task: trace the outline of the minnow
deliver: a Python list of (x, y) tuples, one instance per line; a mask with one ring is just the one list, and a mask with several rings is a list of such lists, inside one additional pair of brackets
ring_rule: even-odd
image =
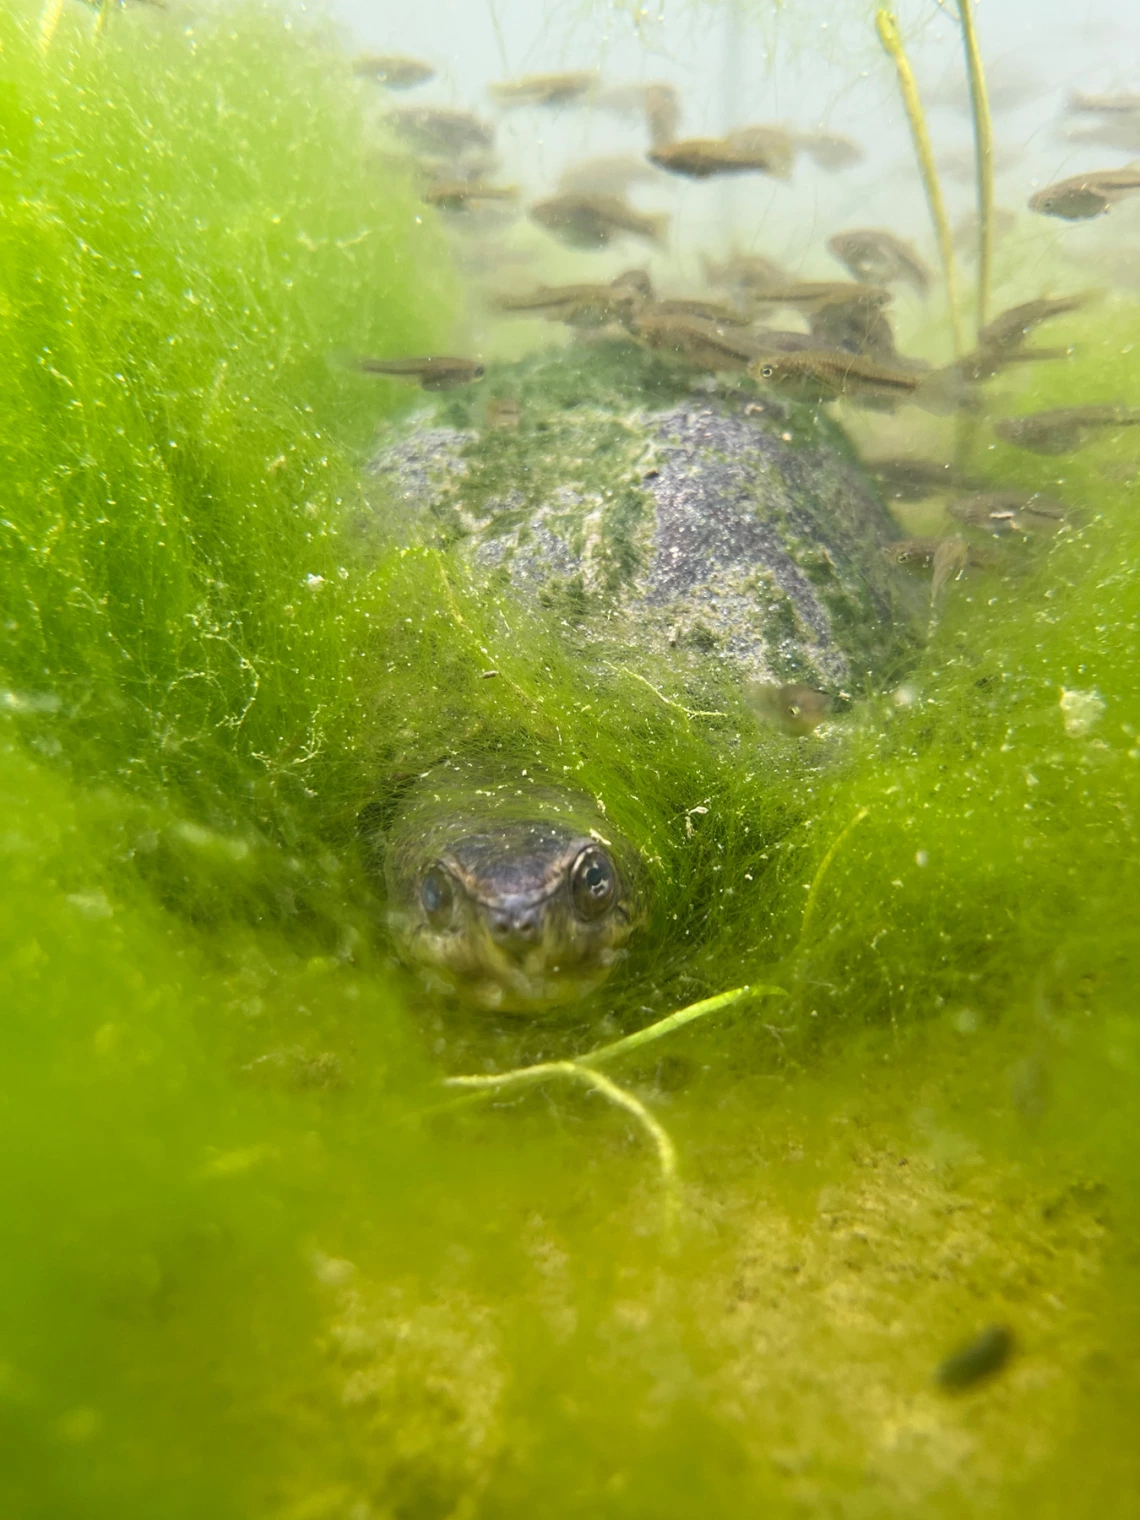
[(825, 693), (798, 683), (780, 685), (750, 681), (744, 689), (745, 702), (761, 717), (773, 723), (789, 736), (802, 737), (809, 735), (826, 719), (832, 707), (832, 699)]
[(486, 368), (480, 361), (448, 356), (418, 356), (392, 359), (361, 358), (355, 361), (358, 368), (364, 372), (415, 381), (426, 391), (440, 391), (471, 383), (483, 377)]
[(505, 108), (536, 105), (547, 106), (562, 106), (582, 99), (596, 83), (599, 77), (597, 70), (581, 70), (528, 75), (516, 79), (492, 83), (487, 90), (498, 105)]
[(859, 306), (883, 306), (892, 300), (891, 292), (884, 288), (856, 282), (826, 281), (794, 281), (781, 284), (771, 284), (757, 290), (757, 297), (764, 305), (787, 306), (806, 311), (816, 310), (829, 305), (853, 304)]
[(456, 156), (471, 148), (490, 149), (494, 143), (494, 130), (470, 113), (431, 107), (407, 107), (388, 113), (386, 119), (405, 140), (426, 153), (447, 156)]
[(628, 234), (656, 243), (663, 243), (669, 222), (668, 214), (642, 213), (617, 196), (594, 194), (571, 193), (547, 199), (532, 206), (529, 213), (532, 220), (571, 247), (590, 248), (607, 246), (617, 235)]
[(883, 458), (863, 461), (864, 468), (877, 479), (883, 489), (883, 494), (890, 499), (904, 501), (919, 501), (938, 490), (960, 488), (972, 489), (976, 482), (958, 475), (951, 464), (917, 458)]
[(1073, 144), (1090, 144), (1107, 146), (1131, 153), (1140, 152), (1140, 115), (1121, 115), (1109, 117), (1079, 131), (1068, 132), (1065, 140)]
[(484, 410), (484, 421), (491, 430), (513, 432), (518, 430), (521, 419), (521, 407), (518, 399), (496, 397), (488, 400)]
[(869, 358), (841, 350), (815, 348), (792, 354), (763, 355), (748, 371), (758, 384), (776, 389), (797, 399), (820, 402), (847, 397), (854, 399), (862, 397), (902, 400), (913, 399), (925, 379), (923, 375), (881, 364)]
[(940, 537), (914, 537), (891, 542), (883, 548), (884, 557), (892, 564), (899, 566), (908, 566), (929, 567), (942, 541)]
[(990, 552), (970, 544), (958, 534), (942, 537), (913, 538), (896, 541), (886, 546), (883, 552), (889, 563), (906, 568), (932, 571), (931, 602), (936, 602), (949, 581), (960, 579), (967, 568), (991, 568), (997, 558)]
[[(842, 349), (874, 358), (885, 363), (896, 363), (906, 367), (898, 356), (891, 322), (883, 311), (873, 306), (845, 302), (825, 305), (809, 315), (809, 330), (818, 347)], [(907, 361), (914, 368), (929, 367), (916, 361)]]
[(857, 405), (886, 409), (910, 401), (933, 413), (944, 414), (964, 405), (959, 378), (950, 371), (924, 371), (888, 364), (844, 350), (813, 348), (794, 353), (767, 354), (749, 367), (749, 375), (763, 388), (772, 388), (790, 398), (820, 404), (844, 398)]
[(609, 284), (580, 284), (554, 287), (540, 286), (533, 291), (514, 294), (505, 292), (492, 297), (493, 309), (509, 314), (542, 316), (551, 321), (560, 321), (576, 326), (601, 325), (609, 321), (627, 322), (642, 303), (652, 297), (652, 285), (645, 271), (628, 271)]
[(748, 326), (752, 321), (752, 313), (724, 303), (693, 297), (673, 297), (659, 300), (653, 305), (653, 315), (665, 317), (692, 317), (726, 326)]
[(1070, 357), (1073, 350), (1066, 348), (1023, 347), (1006, 353), (979, 348), (965, 355), (952, 366), (967, 380), (978, 382), (992, 377), (1010, 365), (1032, 362), (1059, 360)]
[(363, 55), (354, 58), (352, 66), (355, 74), (372, 79), (389, 89), (398, 90), (408, 89), (435, 77), (436, 70), (430, 64), (414, 58), (395, 54)]
[(476, 181), (440, 182), (428, 188), (422, 196), (424, 202), (443, 210), (454, 211), (466, 211), (476, 202), (512, 202), (518, 199), (518, 187), (489, 185)]
[(632, 325), (634, 333), (646, 346), (669, 353), (696, 367), (716, 372), (723, 370), (746, 370), (763, 350), (760, 341), (753, 335), (738, 329), (728, 330), (694, 316), (662, 316), (653, 310), (637, 315)]
[(1064, 358), (1070, 353), (1067, 349), (1026, 348), (1024, 340), (1042, 322), (1080, 308), (1087, 298), (1083, 295), (1050, 300), (1044, 298), (1018, 305), (1000, 314), (979, 331), (977, 347), (956, 363), (961, 374), (974, 381), (988, 379), (1009, 364)]
[(1064, 522), (1067, 509), (1063, 503), (1036, 493), (1013, 491), (977, 492), (948, 503), (947, 512), (960, 522), (996, 533), (1018, 532), (1022, 533), (1053, 532)]
[(1039, 454), (1058, 455), (1074, 451), (1083, 445), (1095, 431), (1140, 424), (1140, 410), (1108, 404), (1055, 409), (995, 421), (993, 427), (996, 434), (1006, 442)]
[(1042, 298), (1017, 305), (1001, 313), (980, 329), (978, 335), (979, 347), (1004, 353), (1019, 348), (1031, 331), (1045, 321), (1081, 308), (1088, 298), (1082, 294), (1051, 299)]
[(1120, 169), (1093, 171), (1060, 181), (1034, 194), (1028, 203), (1030, 210), (1068, 220), (1086, 219), (1105, 213), (1122, 198), (1140, 189), (1140, 163), (1135, 163)]
[(910, 244), (885, 229), (849, 229), (827, 239), (826, 248), (848, 271), (857, 282), (886, 286), (897, 281), (908, 283), (921, 295), (925, 295), (930, 287), (931, 275), (929, 268)]
[(1015, 1348), (1013, 1332), (1006, 1325), (996, 1324), (986, 1328), (970, 1341), (962, 1345), (942, 1361), (935, 1372), (935, 1380), (943, 1389), (953, 1392), (962, 1392), (995, 1375), (1006, 1366)]
[(701, 179), (723, 174), (764, 173), (780, 179), (789, 179), (794, 153), (788, 136), (773, 129), (745, 129), (721, 138), (701, 137), (668, 142), (650, 149), (647, 154), (648, 160), (668, 172), (690, 178)]
[(865, 156), (863, 149), (852, 140), (841, 135), (821, 132), (797, 132), (789, 133), (794, 147), (805, 152), (822, 169), (832, 172), (844, 169), (862, 160)]
[(1113, 94), (1089, 95), (1075, 92), (1070, 95), (1067, 108), (1071, 113), (1114, 114), (1140, 113), (1140, 94), (1126, 92)]

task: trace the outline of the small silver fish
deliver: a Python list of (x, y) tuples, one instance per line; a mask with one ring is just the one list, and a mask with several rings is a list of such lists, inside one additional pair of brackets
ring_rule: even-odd
[(531, 219), (571, 247), (594, 248), (607, 246), (616, 237), (626, 234), (636, 236), (654, 243), (663, 243), (670, 219), (667, 214), (641, 212), (617, 196), (594, 194), (572, 193), (554, 197), (535, 204), (528, 211)]
[(886, 286), (899, 281), (910, 284), (919, 294), (926, 295), (931, 283), (931, 271), (911, 245), (885, 229), (867, 228), (839, 232), (827, 240), (826, 247), (848, 271), (856, 281)]
[(655, 315), (664, 317), (677, 316), (684, 317), (689, 316), (723, 326), (736, 327), (747, 327), (753, 320), (752, 312), (730, 304), (694, 297), (672, 297), (659, 300), (654, 304), (653, 311)]
[(494, 130), (471, 113), (432, 107), (405, 107), (387, 114), (386, 119), (399, 134), (414, 147), (426, 153), (448, 157), (461, 155), (468, 149), (491, 149), (494, 144)]
[(1140, 151), (1140, 114), (1112, 116), (1078, 131), (1068, 132), (1065, 140), (1073, 144), (1087, 144), (1107, 146), (1134, 154)]
[(822, 169), (832, 173), (849, 167), (865, 158), (864, 150), (849, 138), (836, 134), (821, 132), (796, 132), (789, 133), (794, 147), (804, 152)]
[(749, 369), (750, 376), (763, 388), (772, 388), (794, 399), (820, 403), (845, 397), (857, 401), (875, 400), (895, 403), (915, 399), (924, 378), (921, 374), (879, 362), (844, 350), (813, 348), (797, 353), (770, 354), (759, 358)]
[(1092, 171), (1060, 181), (1034, 194), (1028, 202), (1030, 210), (1068, 220), (1088, 219), (1104, 213), (1125, 196), (1140, 190), (1140, 163), (1133, 163), (1121, 169)]
[(792, 281), (780, 284), (770, 284), (756, 290), (757, 299), (764, 305), (792, 307), (805, 312), (817, 311), (827, 306), (853, 305), (869, 308), (881, 307), (892, 300), (891, 292), (885, 288), (857, 282), (827, 281)]
[(935, 1372), (935, 1382), (947, 1392), (962, 1392), (994, 1376), (1006, 1366), (1015, 1348), (1015, 1340), (1012, 1330), (1004, 1324), (995, 1324), (986, 1328), (971, 1340), (960, 1346), (940, 1363)]
[(1070, 113), (1113, 114), (1131, 114), (1140, 113), (1140, 94), (1123, 92), (1110, 94), (1084, 94), (1075, 91), (1069, 98), (1067, 108)]
[(703, 179), (718, 175), (749, 173), (764, 173), (780, 179), (789, 179), (794, 155), (790, 139), (777, 129), (747, 128), (720, 138), (704, 137), (670, 141), (649, 150), (648, 160), (668, 172), (690, 178)]
[(485, 369), (481, 361), (447, 356), (418, 356), (392, 359), (360, 358), (355, 364), (362, 372), (415, 381), (426, 391), (440, 391), (471, 383), (483, 377)]
[(1026, 348), (1025, 340), (1032, 331), (1043, 322), (1081, 308), (1088, 298), (1084, 294), (1069, 297), (1050, 299), (1044, 298), (1020, 304), (998, 315), (979, 330), (977, 348), (957, 362), (958, 369), (971, 380), (979, 381), (990, 377), (1009, 364), (1066, 357), (1069, 351), (1065, 349)]
[(898, 540), (886, 546), (883, 553), (891, 564), (907, 569), (932, 572), (931, 601), (935, 604), (950, 581), (961, 579), (968, 568), (989, 568), (997, 562), (995, 554), (968, 543), (960, 534), (941, 537), (924, 537)]
[(442, 210), (464, 212), (481, 203), (498, 202), (515, 202), (518, 197), (517, 187), (488, 185), (477, 181), (459, 181), (440, 181), (429, 187), (422, 196), (424, 202)]
[(762, 351), (762, 346), (755, 336), (738, 327), (727, 327), (690, 315), (661, 314), (653, 307), (636, 314), (632, 324), (633, 333), (646, 346), (665, 353), (694, 367), (711, 371), (746, 370)]
[(540, 286), (529, 292), (503, 292), (493, 297), (491, 303), (494, 309), (511, 315), (540, 316), (551, 321), (560, 321), (573, 326), (599, 326), (611, 321), (628, 322), (644, 302), (652, 298), (652, 283), (644, 270), (629, 270), (607, 284), (578, 284), (562, 286)]
[(355, 74), (372, 79), (390, 90), (405, 90), (432, 79), (437, 71), (429, 64), (415, 58), (394, 54), (360, 55), (353, 60), (353, 70)]
[(1001, 313), (979, 330), (979, 346), (1004, 353), (1015, 350), (1021, 346), (1028, 334), (1043, 322), (1079, 309), (1086, 303), (1088, 297), (1083, 294), (1057, 298), (1041, 298), (1014, 306)]
[(1067, 510), (1064, 504), (1035, 492), (1031, 493), (1008, 490), (976, 493), (952, 501), (947, 507), (948, 513), (964, 524), (982, 528), (996, 534), (1016, 533), (1027, 534), (1056, 531), (1064, 522)]
[(582, 100), (597, 82), (598, 74), (597, 70), (580, 70), (526, 75), (514, 80), (501, 81), (488, 86), (488, 92), (500, 107), (507, 108), (523, 106), (561, 106)]
[(518, 430), (521, 419), (521, 407), (518, 399), (495, 397), (488, 400), (484, 409), (484, 419), (487, 427), (495, 431), (514, 432)]
[(827, 717), (832, 707), (832, 699), (825, 693), (799, 683), (779, 684), (755, 682), (748, 682), (743, 692), (746, 702), (761, 718), (773, 724), (786, 734), (793, 737), (803, 737), (812, 733)]
[(863, 461), (865, 469), (877, 479), (888, 499), (912, 502), (924, 499), (936, 491), (962, 487), (973, 490), (975, 483), (958, 475), (951, 464), (919, 458), (882, 458)]
[(856, 405), (886, 411), (908, 402), (936, 414), (947, 414), (967, 404), (960, 377), (949, 370), (919, 370), (897, 360), (890, 364), (844, 350), (813, 348), (796, 352), (764, 355), (749, 367), (749, 374), (761, 388), (770, 388), (790, 398), (819, 405), (843, 398)]
[(845, 350), (904, 367), (925, 368), (929, 367), (919, 361), (903, 361), (897, 353), (892, 325), (887, 315), (878, 307), (843, 302), (823, 306), (809, 315), (809, 329), (818, 346)]
[(1087, 442), (1094, 432), (1140, 424), (1140, 410), (1108, 404), (1054, 409), (994, 421), (993, 431), (1006, 442), (1039, 454), (1058, 455), (1073, 452)]

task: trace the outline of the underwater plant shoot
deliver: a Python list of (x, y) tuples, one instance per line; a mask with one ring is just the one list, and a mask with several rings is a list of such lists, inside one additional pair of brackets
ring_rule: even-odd
[(870, 5), (679, 0), (673, 5), (221, 0), (4, 0), (0, 8), (0, 446), (1, 926), (0, 1513), (15, 1520), (387, 1520), (1106, 1517), (1140, 1514), (1140, 931), (1140, 283), (1140, 94), (1118, 2)]

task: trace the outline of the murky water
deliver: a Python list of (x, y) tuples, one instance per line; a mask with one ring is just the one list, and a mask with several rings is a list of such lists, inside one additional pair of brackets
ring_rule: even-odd
[[(952, 303), (898, 87), (870, 14), (702, 4), (678, 8), (467, 6), (320, 17), (280, 7), (193, 11), (170, 5), (6, 11), (0, 24), (4, 503), (0, 535), (5, 1250), (0, 1255), (0, 1495), (11, 1516), (262, 1516), (293, 1520), (512, 1515), (1130, 1515), (1137, 1510), (1136, 828), (1139, 795), (1134, 258), (1140, 203), (1125, 181), (1140, 113), (1124, 99), (1123, 14), (998, 7), (977, 17), (994, 116), (993, 273), (979, 293), (970, 113), (958, 22), (948, 10), (900, 14), (955, 248)], [(827, 243), (869, 227), (905, 240), (904, 263), (853, 272)], [(1076, 177), (1076, 217), (1032, 212), (1029, 196)], [(705, 177), (660, 167), (693, 137)]]

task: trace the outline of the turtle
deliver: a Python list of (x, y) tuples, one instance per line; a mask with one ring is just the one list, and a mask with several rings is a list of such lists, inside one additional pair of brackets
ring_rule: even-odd
[[(871, 688), (916, 645), (917, 625), (907, 586), (883, 551), (899, 532), (842, 429), (819, 409), (694, 376), (628, 341), (614, 339), (488, 367), (484, 380), (386, 427), (367, 466), (373, 514), (366, 529), (405, 543), (438, 545), (470, 583), (551, 612), (551, 624), (575, 639), (584, 660), (619, 660), (653, 690), (667, 684), (699, 713), (717, 690), (849, 693)], [(524, 795), (458, 748), (410, 780), (368, 846), (386, 895), (388, 923), (401, 956), (434, 987), (484, 1008), (528, 1015), (559, 1008), (602, 985), (645, 920), (651, 885), (636, 848), (600, 820), (594, 801), (548, 776)]]

